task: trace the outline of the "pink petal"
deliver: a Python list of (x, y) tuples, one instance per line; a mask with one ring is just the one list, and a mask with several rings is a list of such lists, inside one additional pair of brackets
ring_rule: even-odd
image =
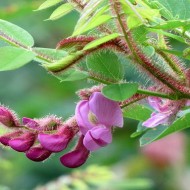
[(149, 105), (157, 111), (160, 112), (167, 112), (169, 109), (168, 105), (163, 103), (162, 99), (158, 97), (148, 97), (148, 101)]
[(94, 127), (94, 125), (93, 124), (89, 122), (88, 115), (90, 111), (89, 109), (89, 105), (87, 100), (82, 100), (84, 101), (81, 101), (77, 104), (75, 112), (76, 119), (82, 133), (82, 134), (86, 134), (86, 132), (90, 129)]
[(167, 114), (161, 113), (153, 113), (149, 119), (142, 123), (143, 126), (151, 128), (155, 127), (161, 124), (165, 124), (169, 121), (171, 113)]
[(16, 131), (0, 136), (0, 143), (1, 143), (6, 146), (9, 146), (9, 142), (10, 140), (19, 136), (22, 134), (22, 131)]
[(88, 131), (85, 136), (83, 141), (84, 145), (88, 150), (93, 151), (94, 151), (102, 147), (103, 147), (112, 142), (112, 135), (110, 130), (104, 127), (94, 127), (94, 128)]
[(51, 152), (47, 150), (46, 150), (43, 148), (39, 146), (40, 147), (33, 147), (29, 149), (26, 153), (27, 158), (28, 158), (33, 161), (39, 162), (44, 160), (48, 158), (51, 154)]
[(13, 149), (19, 152), (24, 152), (30, 149), (30, 148), (34, 143), (35, 139), (35, 135), (32, 133), (26, 133), (16, 138), (11, 139), (9, 142), (9, 146)]
[(90, 151), (86, 149), (86, 148), (83, 144), (83, 140), (84, 136), (81, 136), (77, 145), (76, 148), (72, 151), (64, 155), (60, 158), (61, 163), (65, 166), (71, 168), (75, 168), (80, 166), (84, 164), (89, 156)]
[(96, 116), (99, 124), (102, 124), (108, 127), (116, 126), (121, 127), (123, 126), (123, 117), (121, 109), (118, 103), (114, 101), (110, 100), (106, 98), (99, 92), (94, 92), (91, 96), (89, 101), (89, 105), (90, 109)]
[(71, 139), (71, 137), (67, 135), (61, 134), (62, 135), (56, 134), (39, 134), (38, 137), (39, 141), (43, 148), (52, 152), (59, 152), (63, 150), (67, 147), (68, 144)]

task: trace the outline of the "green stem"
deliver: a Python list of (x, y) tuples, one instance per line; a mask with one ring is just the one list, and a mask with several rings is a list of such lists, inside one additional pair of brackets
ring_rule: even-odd
[(104, 84), (108, 85), (112, 84), (114, 84), (108, 81), (102, 80), (104, 79), (97, 78), (93, 76), (89, 76), (88, 78), (101, 83)]
[(138, 89), (137, 93), (139, 94), (143, 94), (146, 95), (159, 97), (173, 100), (178, 100), (179, 98), (177, 94), (166, 94), (158, 92), (155, 92), (143, 89)]

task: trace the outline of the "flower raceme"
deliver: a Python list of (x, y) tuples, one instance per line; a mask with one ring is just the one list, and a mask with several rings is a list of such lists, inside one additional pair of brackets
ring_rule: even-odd
[[(64, 122), (54, 116), (50, 116), (40, 119), (33, 119), (24, 117), (22, 120), (22, 124), (19, 123), (17, 127), (15, 127), (7, 134), (0, 136), (0, 141), (3, 145), (8, 146), (15, 150), (19, 152), (24, 152), (29, 159), (37, 162), (42, 161), (46, 159), (53, 153), (59, 152), (64, 150), (76, 134), (79, 132), (80, 136), (76, 145), (73, 150), (63, 155), (60, 159), (61, 162), (64, 166), (72, 168), (78, 167), (85, 163), (91, 151), (94, 151), (111, 143), (112, 141), (112, 127), (123, 127), (123, 118), (121, 109), (118, 102), (113, 101), (106, 98), (99, 92), (94, 92), (90, 95), (89, 100), (82, 100), (77, 104), (76, 109), (75, 116)], [(15, 119), (11, 115), (8, 109), (2, 108), (0, 122), (9, 127), (9, 124), (15, 123)]]
[(121, 109), (118, 103), (114, 101), (110, 100), (106, 98), (99, 92), (95, 92), (90, 96), (89, 100), (83, 100), (81, 101), (77, 104), (75, 114), (76, 118), (80, 131), (84, 136), (83, 143), (86, 148), (90, 151), (94, 151), (111, 143), (112, 141), (112, 127), (116, 126), (118, 127), (122, 127), (123, 125), (123, 118)]

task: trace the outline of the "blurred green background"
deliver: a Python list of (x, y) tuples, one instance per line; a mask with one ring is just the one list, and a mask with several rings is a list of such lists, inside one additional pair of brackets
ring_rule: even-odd
[[(113, 143), (107, 147), (93, 153), (85, 165), (80, 168), (81, 172), (91, 165), (107, 166), (107, 172), (115, 175), (114, 180), (121, 185), (114, 188), (111, 180), (106, 186), (100, 185), (89, 187), (89, 189), (120, 189), (169, 190), (184, 190), (188, 189), (188, 178), (190, 175), (189, 167), (190, 155), (189, 151), (180, 153), (184, 154), (185, 160), (183, 163), (176, 163), (173, 165), (166, 164), (164, 167), (160, 167), (145, 158), (139, 149), (139, 143), (137, 138), (130, 138), (130, 134), (136, 130), (137, 122), (130, 120), (126, 120), (124, 128), (115, 130)], [(32, 62), (18, 70), (0, 73), (0, 102), (5, 105), (16, 111), (21, 118), (24, 116), (33, 118), (34, 117), (38, 118), (50, 114), (55, 114), (61, 117), (66, 118), (70, 116), (74, 113), (75, 106), (78, 99), (75, 93), (78, 89), (94, 85), (92, 82), (88, 83), (87, 81), (69, 82), (60, 83), (58, 79), (50, 75), (36, 62)], [(0, 19), (4, 19), (18, 25), (28, 31), (34, 38), (36, 47), (55, 48), (57, 42), (71, 34), (78, 17), (78, 13), (74, 12), (56, 21), (45, 21), (56, 7), (38, 12), (33, 12), (44, 0), (35, 0), (31, 1), (23, 0), (5, 1), (0, 1)], [(64, 152), (52, 156), (49, 160), (42, 163), (35, 163), (27, 159), (24, 154), (20, 153), (0, 147), (0, 190), (31, 190), (50, 181), (54, 180), (63, 175), (68, 175), (76, 170), (64, 168), (60, 163), (59, 158)], [(57, 185), (54, 188), (55, 190), (66, 189), (66, 187), (62, 188)], [(102, 167), (94, 167), (94, 170), (100, 171)], [(131, 181), (129, 180), (141, 179), (141, 181)], [(132, 74), (129, 78), (135, 77)], [(82, 187), (75, 187), (76, 190)], [(186, 142), (186, 150), (188, 148)], [(48, 189), (48, 186), (43, 189)]]

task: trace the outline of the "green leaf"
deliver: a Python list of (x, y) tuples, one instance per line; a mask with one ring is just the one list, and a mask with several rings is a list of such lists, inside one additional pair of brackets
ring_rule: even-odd
[(135, 15), (129, 15), (127, 18), (127, 20), (128, 28), (131, 29), (135, 28), (143, 24), (143, 22)]
[(74, 81), (81, 80), (87, 78), (88, 78), (88, 73), (83, 71), (78, 70), (74, 68), (72, 68), (58, 75), (55, 75), (57, 78), (61, 80), (61, 82), (70, 81)]
[(187, 114), (178, 119), (170, 126), (169, 127), (165, 126), (159, 126), (155, 128), (151, 129), (144, 134), (140, 139), (140, 145), (143, 146), (150, 143), (154, 141), (162, 138), (166, 136), (175, 132), (177, 132), (190, 127), (190, 113), (187, 113)]
[(0, 38), (15, 46), (18, 46), (18, 43), (23, 45), (26, 46), (32, 47), (34, 45), (34, 41), (32, 36), (26, 31), (18, 26), (11, 23), (7, 21), (3, 20), (0, 19)]
[(90, 0), (85, 6), (81, 13), (81, 15), (75, 27), (75, 31), (80, 30), (80, 28), (84, 26), (85, 24), (90, 22), (93, 18), (93, 20), (100, 16), (101, 15), (107, 10), (109, 6), (105, 5), (107, 6), (101, 6), (103, 1), (101, 0)]
[(121, 84), (114, 84), (106, 86), (102, 89), (102, 92), (104, 96), (112, 100), (117, 101), (123, 101), (129, 98), (134, 95), (137, 91), (138, 89), (138, 84), (136, 83), (123, 83)]
[(129, 136), (132, 138), (134, 138), (138, 136), (143, 134), (144, 133), (149, 130), (149, 128), (142, 126), (142, 123), (144, 122), (139, 122), (139, 124), (138, 124), (136, 132), (133, 133)]
[(185, 54), (188, 52), (185, 52), (185, 49), (183, 52), (181, 51), (166, 49), (161, 49), (161, 51), (163, 51), (177, 56), (181, 57), (185, 59), (190, 60), (190, 54)]
[[(189, 0), (167, 0), (167, 3), (166, 0), (157, 0), (158, 2), (162, 4), (163, 8), (164, 7), (172, 14), (173, 18), (184, 19), (189, 19), (190, 17), (190, 11), (189, 7), (190, 3)], [(172, 18), (167, 18), (170, 19)]]
[(123, 113), (124, 117), (130, 118), (136, 120), (140, 121), (144, 121), (148, 119), (148, 117), (149, 119), (152, 112), (151, 110), (143, 105), (139, 104), (132, 104), (134, 105), (127, 106), (127, 107), (123, 109)]
[(69, 3), (66, 3), (62, 5), (57, 8), (50, 16), (47, 20), (55, 20), (60, 18), (72, 11), (74, 9), (73, 5)]
[(171, 20), (164, 22), (160, 24), (154, 25), (156, 26), (151, 26), (151, 28), (157, 29), (161, 29), (165, 30), (174, 29), (180, 27), (188, 27), (186, 26), (190, 25), (190, 23), (188, 21), (184, 20)]
[(36, 57), (34, 60), (41, 63), (48, 63), (46, 59), (47, 58), (48, 58), (54, 61), (57, 61), (63, 58), (64, 57), (65, 57), (69, 54), (66, 51), (62, 50), (53, 49), (45, 48), (33, 48), (33, 51), (39, 54), (43, 57), (44, 57), (44, 59)]
[(94, 29), (95, 27), (99, 27), (98, 26), (103, 24), (107, 22), (113, 18), (109, 15), (102, 15), (100, 16), (95, 18), (89, 21), (84, 25), (78, 29), (74, 31), (73, 36), (79, 35), (90, 30)]
[(99, 77), (112, 82), (116, 82), (120, 81), (123, 77), (124, 74), (123, 67), (119, 60), (117, 55), (115, 53), (111, 52), (98, 52), (100, 53), (95, 53), (91, 55), (87, 56), (87, 67), (91, 76)]
[(55, 5), (61, 2), (64, 2), (61, 0), (47, 0), (43, 3), (42, 3), (36, 11), (37, 11), (41, 10), (46, 9)]
[(84, 50), (88, 50), (94, 48), (95, 48), (100, 45), (105, 43), (118, 37), (120, 35), (118, 33), (114, 33), (107, 36), (103, 36), (105, 37), (100, 38), (89, 43), (82, 49)]
[(16, 69), (23, 66), (32, 60), (35, 56), (36, 55), (32, 52), (28, 51), (27, 50), (14, 47), (7, 46), (5, 47), (0, 48), (0, 55), (1, 59), (0, 64), (0, 71), (3, 71)]
[(155, 50), (154, 47), (150, 46), (147, 46), (143, 48), (143, 52), (149, 57), (151, 57), (155, 54)]
[(166, 32), (160, 29), (156, 29), (148, 28), (149, 31), (154, 32), (160, 34), (162, 34), (169, 37), (179, 41), (179, 42), (186, 43), (185, 39), (184, 38), (168, 32)]

